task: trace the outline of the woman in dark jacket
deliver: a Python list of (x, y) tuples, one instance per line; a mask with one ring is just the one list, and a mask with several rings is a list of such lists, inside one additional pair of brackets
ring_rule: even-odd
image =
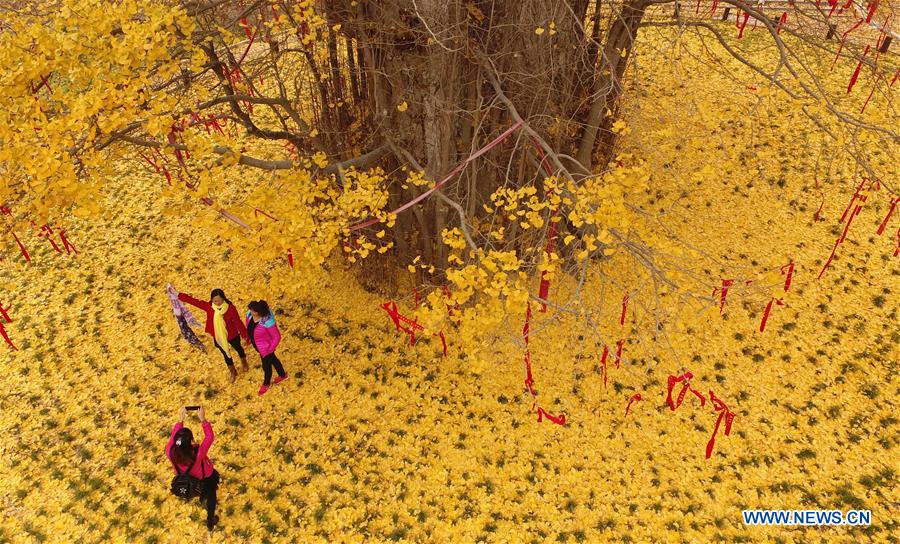
[(178, 294), (178, 299), (205, 311), (207, 316), (205, 330), (214, 340), (215, 345), (223, 355), (225, 362), (229, 369), (232, 382), (236, 379), (237, 373), (230, 352), (232, 348), (241, 359), (243, 371), (248, 371), (246, 355), (240, 341), (242, 337), (246, 342), (248, 338), (246, 326), (241, 320), (235, 307), (227, 298), (222, 289), (214, 289), (211, 293), (209, 302), (204, 302), (184, 293)]
[(254, 301), (249, 304), (249, 310), (246, 315), (246, 325), (251, 343), (261, 356), (264, 373), (264, 381), (257, 394), (262, 395), (268, 391), (271, 381), (273, 366), (279, 376), (275, 380), (275, 384), (279, 383), (288, 377), (281, 363), (275, 354), (275, 350), (281, 339), (281, 334), (276, 323), (275, 318), (266, 301)]
[(216, 515), (217, 497), (217, 490), (220, 479), (219, 473), (215, 470), (212, 463), (207, 456), (214, 439), (214, 434), (211, 424), (206, 420), (204, 407), (199, 407), (199, 415), (204, 435), (203, 441), (198, 445), (193, 443), (193, 436), (191, 430), (185, 427), (183, 423), (186, 416), (186, 409), (182, 408), (180, 412), (180, 421), (174, 425), (168, 444), (165, 449), (166, 456), (172, 464), (176, 474), (188, 473), (201, 481), (202, 485), (200, 500), (206, 502), (207, 516), (207, 526), (210, 531), (218, 522), (220, 518)]

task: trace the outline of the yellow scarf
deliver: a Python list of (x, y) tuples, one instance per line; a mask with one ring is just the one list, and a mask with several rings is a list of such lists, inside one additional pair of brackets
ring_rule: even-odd
[(212, 307), (214, 311), (214, 325), (215, 339), (218, 344), (226, 354), (230, 354), (231, 350), (228, 341), (228, 337), (227, 328), (224, 316), (229, 307), (229, 303), (223, 303), (220, 307), (212, 303)]

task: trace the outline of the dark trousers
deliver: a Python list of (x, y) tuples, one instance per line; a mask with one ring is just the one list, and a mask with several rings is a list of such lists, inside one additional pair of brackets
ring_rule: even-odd
[(273, 365), (280, 378), (286, 376), (286, 373), (280, 361), (277, 357), (274, 352), (262, 357), (262, 364), (264, 372), (264, 385), (270, 385), (272, 374)]
[(214, 520), (217, 503), (217, 490), (220, 480), (220, 476), (216, 469), (212, 473), (209, 477), (202, 479), (202, 488), (200, 498), (201, 502), (205, 501), (207, 513), (207, 526), (211, 525)]
[[(242, 346), (240, 336), (236, 336), (228, 341), (229, 345), (236, 351), (242, 360), (246, 358), (246, 355)], [(214, 340), (215, 345), (223, 355), (226, 365), (233, 366), (234, 362), (226, 351)]]

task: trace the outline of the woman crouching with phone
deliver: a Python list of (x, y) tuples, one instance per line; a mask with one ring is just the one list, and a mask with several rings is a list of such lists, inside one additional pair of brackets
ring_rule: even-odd
[[(213, 529), (220, 518), (215, 514), (217, 502), (216, 494), (220, 477), (207, 455), (214, 438), (212, 426), (206, 419), (204, 407), (200, 406), (181, 407), (180, 414), (180, 421), (175, 424), (165, 450), (166, 456), (172, 464), (176, 475), (172, 482), (171, 492), (180, 498), (188, 500), (197, 497), (206, 502), (207, 518), (206, 525), (209, 530)], [(197, 410), (204, 435), (202, 442), (198, 445), (193, 443), (193, 435), (190, 429), (183, 426), (188, 410)]]

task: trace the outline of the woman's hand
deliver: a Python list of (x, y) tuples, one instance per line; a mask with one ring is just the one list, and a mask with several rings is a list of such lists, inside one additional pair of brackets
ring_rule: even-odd
[(180, 420), (183, 423), (186, 417), (187, 413), (187, 411), (185, 407), (182, 407), (179, 414)]
[(205, 409), (202, 405), (199, 409), (199, 417), (201, 421), (202, 422), (206, 422)]

